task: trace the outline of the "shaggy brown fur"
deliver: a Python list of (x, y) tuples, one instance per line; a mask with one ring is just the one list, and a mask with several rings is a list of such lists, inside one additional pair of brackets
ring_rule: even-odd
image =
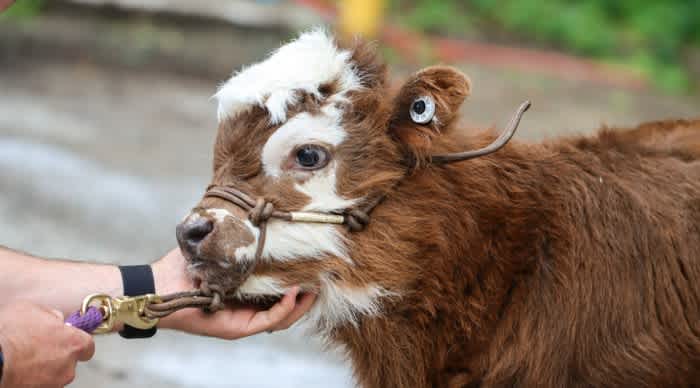
[[(364, 232), (347, 234), (353, 265), (334, 257), (300, 259), (295, 261), (260, 263), (255, 272), (318, 291), (320, 274), (331, 275), (338, 284), (349, 286), (377, 284), (396, 295), (381, 300), (382, 314), (360, 317), (357, 324), (322, 327), (331, 341), (345, 345), (360, 384), (364, 388), (481, 387), (687, 387), (700, 385), (700, 121), (670, 121), (645, 124), (633, 129), (604, 129), (596, 136), (562, 139), (539, 144), (512, 143), (493, 155), (441, 167), (428, 164), (428, 155), (477, 148), (494, 140), (491, 133), (468, 137), (454, 129), (458, 108), (471, 89), (466, 78), (452, 68), (434, 67), (415, 74), (393, 100), (388, 99), (384, 68), (366, 45), (352, 47), (354, 63), (364, 76), (366, 89), (354, 93), (344, 109), (343, 126), (349, 136), (332, 154), (339, 164), (337, 190), (343, 197), (354, 198), (376, 192), (387, 192), (386, 200), (372, 213), (372, 222)], [(272, 183), (260, 174), (260, 149), (275, 128), (266, 127), (263, 111), (256, 108), (234, 122), (223, 122), (216, 147), (214, 184), (234, 182), (274, 201), (277, 207), (286, 210), (300, 209), (306, 201), (289, 183)], [(438, 120), (423, 127), (412, 123), (407, 114), (413, 97), (428, 94), (436, 100)], [(406, 177), (405, 160), (420, 162)]]
[(363, 387), (564, 386), (693, 386), (700, 382), (700, 155), (691, 151), (700, 143), (700, 122), (658, 123), (650, 127), (695, 130), (695, 144), (665, 144), (660, 148), (645, 145), (644, 129), (628, 132), (603, 131), (597, 137), (564, 140), (543, 145), (514, 144), (489, 157), (454, 166), (421, 170), (407, 180), (376, 213), (373, 222), (387, 225), (377, 237), (357, 236), (357, 246), (377, 263), (385, 264), (388, 255), (403, 263), (389, 263), (394, 270), (409, 273), (398, 288), (410, 290), (380, 318), (363, 319), (358, 333), (353, 327), (335, 331), (335, 338), (348, 346)]

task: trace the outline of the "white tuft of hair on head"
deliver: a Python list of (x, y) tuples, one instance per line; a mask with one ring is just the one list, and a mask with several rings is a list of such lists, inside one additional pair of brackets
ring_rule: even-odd
[(325, 83), (337, 82), (340, 87), (339, 95), (361, 87), (361, 79), (351, 61), (352, 52), (338, 49), (334, 38), (323, 28), (317, 28), (301, 34), (298, 38), (274, 51), (267, 59), (235, 73), (231, 78), (220, 86), (214, 97), (218, 100), (218, 115), (219, 121), (234, 117), (255, 105), (266, 108), (269, 113), (271, 123), (278, 124), (287, 120), (287, 107), (295, 102), (295, 92), (299, 91), (320, 97), (319, 87)]

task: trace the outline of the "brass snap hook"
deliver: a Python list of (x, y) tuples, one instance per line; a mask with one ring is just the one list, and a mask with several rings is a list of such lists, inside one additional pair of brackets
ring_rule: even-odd
[(146, 306), (152, 303), (161, 303), (161, 298), (154, 294), (149, 294), (132, 297), (114, 297), (104, 294), (93, 294), (86, 297), (83, 302), (81, 308), (81, 314), (85, 314), (90, 306), (96, 303), (103, 314), (103, 323), (93, 332), (96, 334), (104, 334), (112, 331), (116, 323), (120, 322), (136, 328), (144, 330), (152, 328), (156, 326), (159, 320), (158, 318), (148, 318), (145, 314)]

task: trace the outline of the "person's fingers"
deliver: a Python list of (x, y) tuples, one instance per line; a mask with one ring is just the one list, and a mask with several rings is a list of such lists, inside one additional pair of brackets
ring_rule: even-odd
[(267, 311), (258, 312), (254, 315), (249, 323), (247, 330), (249, 335), (272, 329), (287, 317), (294, 309), (296, 305), (296, 297), (299, 291), (299, 287), (294, 287), (288, 291), (282, 299)]
[(303, 295), (297, 304), (296, 300), (299, 293), (299, 287), (294, 287), (288, 291), (282, 299), (268, 310), (264, 311), (258, 311), (254, 308), (240, 306), (220, 311), (214, 314), (206, 314), (199, 309), (183, 310), (169, 317), (172, 321), (167, 327), (191, 333), (217, 337), (224, 339), (236, 339), (259, 333), (263, 331), (278, 330), (288, 328), (309, 310), (315, 299), (315, 294)]
[(81, 348), (77, 356), (78, 360), (83, 362), (88, 361), (94, 357), (95, 351), (95, 346), (94, 339), (90, 335), (86, 333), (82, 333), (85, 342)]
[(296, 305), (291, 313), (277, 325), (275, 326), (274, 330), (284, 330), (292, 326), (296, 322), (305, 314), (307, 313), (314, 303), (317, 295), (313, 293), (307, 293), (302, 296), (301, 300), (296, 303)]
[(88, 361), (94, 356), (95, 350), (95, 345), (93, 337), (80, 329), (70, 326), (66, 326), (66, 330), (70, 331), (70, 339), (72, 348), (76, 358), (79, 361)]

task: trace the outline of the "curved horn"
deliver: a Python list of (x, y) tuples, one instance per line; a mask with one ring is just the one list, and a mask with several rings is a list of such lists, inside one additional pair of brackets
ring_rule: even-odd
[(531, 101), (525, 101), (520, 106), (512, 118), (505, 130), (499, 135), (497, 139), (490, 144), (480, 149), (456, 153), (440, 155), (433, 155), (431, 158), (431, 162), (435, 164), (445, 164), (454, 162), (463, 161), (486, 155), (497, 151), (508, 143), (515, 133), (522, 117), (525, 112), (531, 107)]

